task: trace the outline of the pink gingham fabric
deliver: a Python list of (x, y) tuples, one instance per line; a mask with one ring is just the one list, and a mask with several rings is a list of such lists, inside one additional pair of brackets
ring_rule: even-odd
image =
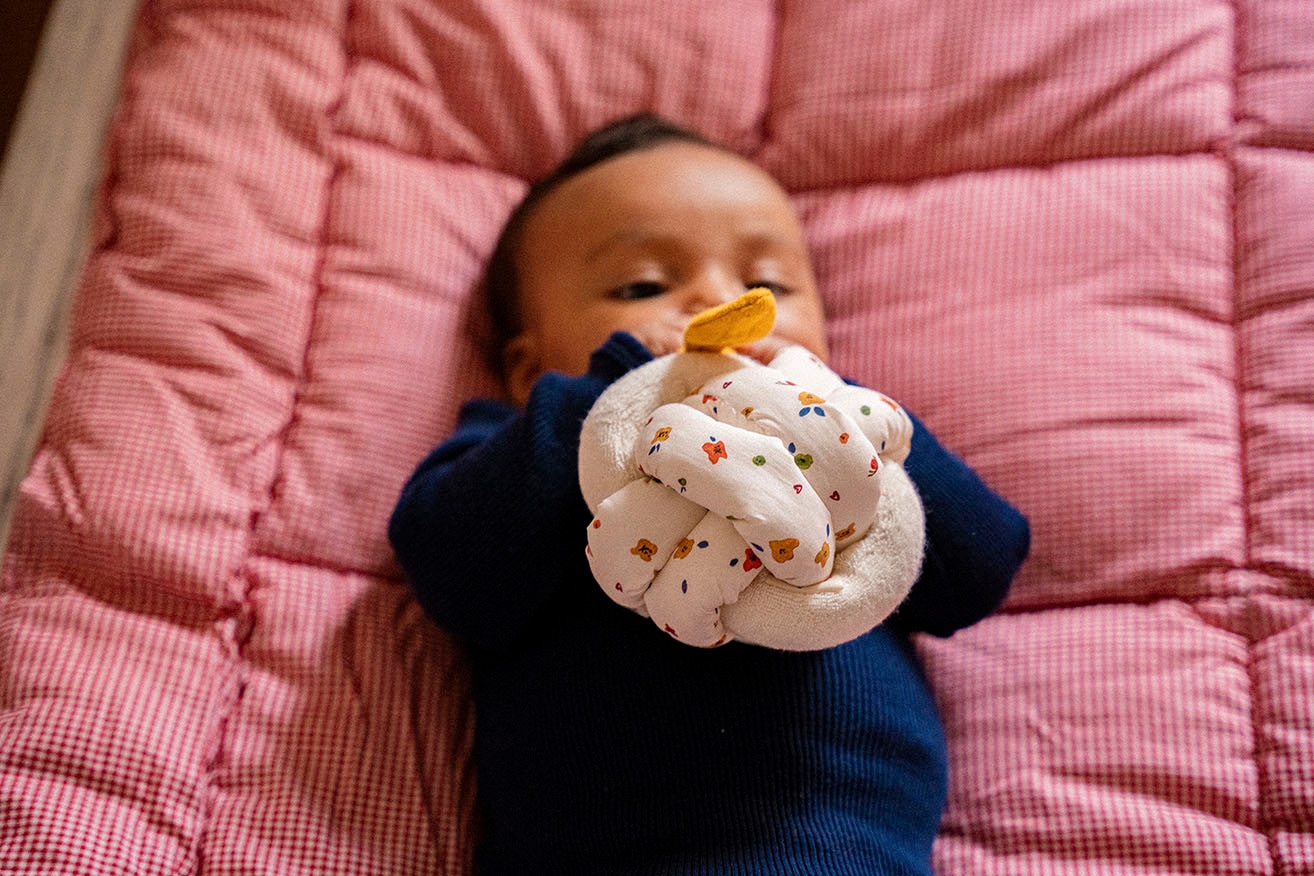
[(67, 359), (14, 519), (0, 586), (0, 872), (29, 874), (468, 873), (477, 829), (467, 665), (458, 647), (424, 621), (401, 580), (383, 531), (396, 492), (416, 461), (451, 428), (461, 400), (495, 389), (480, 357), (471, 291), (500, 222), (517, 197), (585, 132), (619, 114), (647, 108), (678, 118), (760, 162), (786, 185), (804, 216), (829, 310), (835, 369), (899, 398), (1031, 518), (1033, 553), (1001, 614), (949, 640), (918, 641), (949, 734), (951, 795), (934, 861), (938, 874), (1314, 874), (1314, 11), (1305, 0), (806, 2), (411, 0), (145, 0), (128, 61)]

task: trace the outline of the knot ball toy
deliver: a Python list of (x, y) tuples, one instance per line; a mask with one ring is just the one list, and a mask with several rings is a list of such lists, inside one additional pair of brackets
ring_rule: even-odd
[(919, 571), (924, 540), (924, 519), (920, 501), (902, 466), (911, 446), (912, 421), (897, 403), (877, 391), (849, 385), (803, 347), (786, 347), (767, 366), (734, 353), (732, 349), (767, 335), (774, 322), (774, 300), (767, 290), (756, 290), (695, 317), (685, 331), (684, 351), (659, 358), (623, 376), (603, 393), (584, 422), (580, 448), (580, 487), (594, 516), (588, 527), (588, 558), (596, 581), (615, 602), (651, 619), (672, 640), (704, 648), (735, 641), (797, 652), (832, 647), (868, 632), (892, 612), (906, 595)]

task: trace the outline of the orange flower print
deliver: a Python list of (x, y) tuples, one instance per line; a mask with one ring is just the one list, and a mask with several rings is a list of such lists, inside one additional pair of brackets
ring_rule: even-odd
[(647, 455), (652, 455), (661, 449), (661, 444), (667, 440), (670, 436), (672, 431), (671, 427), (662, 427), (656, 431), (653, 438), (650, 442), (650, 447)]
[(814, 558), (814, 561), (820, 566), (825, 566), (830, 554), (830, 548), (829, 543), (823, 543), (821, 549)]
[(854, 533), (856, 528), (856, 522), (852, 522), (847, 526), (836, 533), (837, 542), (851, 537)]
[(793, 560), (795, 550), (800, 544), (799, 540), (794, 538), (785, 538), (787, 539), (773, 540), (769, 542), (773, 558), (776, 562), (783, 563)]
[(630, 553), (641, 558), (644, 562), (650, 562), (657, 551), (657, 545), (650, 541), (644, 538), (640, 538), (635, 547), (630, 549)]
[(723, 441), (717, 441), (714, 437), (710, 437), (709, 441), (702, 445), (702, 449), (707, 455), (710, 463), (714, 465), (721, 459), (728, 459), (728, 455), (725, 445)]
[(672, 555), (673, 559), (684, 559), (691, 553), (694, 547), (694, 541), (690, 538), (684, 538), (678, 545)]

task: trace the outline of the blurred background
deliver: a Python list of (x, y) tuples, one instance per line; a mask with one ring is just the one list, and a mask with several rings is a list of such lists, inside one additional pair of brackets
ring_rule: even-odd
[(6, 51), (0, 54), (0, 155), (3, 153), (36, 52), (38, 40), (50, 6), (49, 0), (8, 0), (0, 6), (0, 32), (6, 35)]

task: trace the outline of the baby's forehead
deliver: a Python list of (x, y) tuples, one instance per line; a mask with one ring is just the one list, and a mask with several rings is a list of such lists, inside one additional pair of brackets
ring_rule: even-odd
[(778, 235), (792, 236), (802, 228), (787, 192), (765, 171), (739, 155), (719, 147), (680, 142), (659, 145), (615, 156), (563, 181), (541, 199), (526, 229), (526, 236), (555, 232), (570, 237), (591, 232), (637, 236), (660, 233), (673, 237), (694, 231), (694, 222), (710, 215), (762, 227), (764, 235), (774, 226)]

